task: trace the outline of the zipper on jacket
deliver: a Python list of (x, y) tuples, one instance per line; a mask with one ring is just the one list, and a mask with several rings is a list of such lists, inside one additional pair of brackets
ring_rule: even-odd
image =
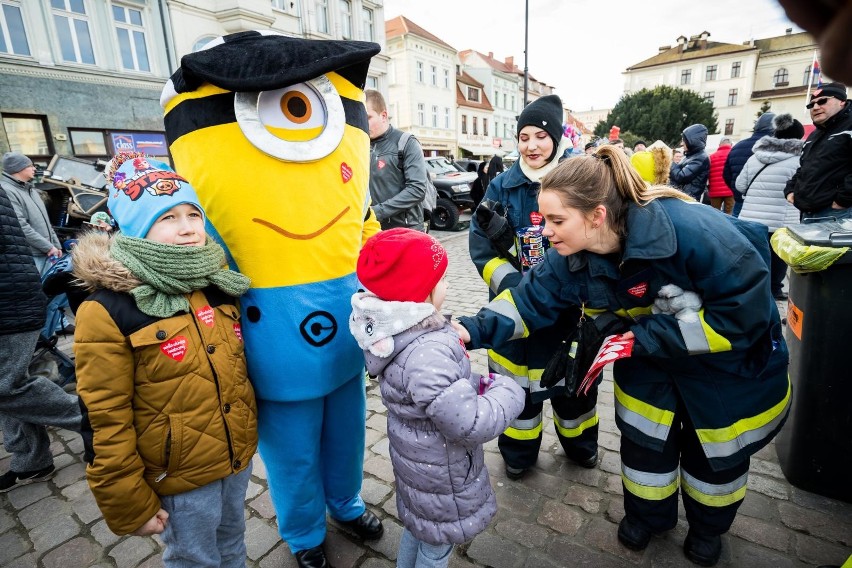
[(155, 482), (160, 483), (168, 474), (168, 469), (171, 452), (172, 432), (170, 427), (166, 437), (165, 444), (164, 458), (165, 468), (164, 472), (155, 478)]

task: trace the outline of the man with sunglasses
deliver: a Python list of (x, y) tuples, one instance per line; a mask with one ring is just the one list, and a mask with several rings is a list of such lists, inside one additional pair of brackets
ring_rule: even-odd
[(835, 219), (852, 218), (852, 108), (847, 100), (846, 85), (834, 81), (814, 90), (807, 105), (815, 129), (807, 139), (804, 145), (799, 169), (785, 187), (785, 197), (800, 210), (802, 219)]

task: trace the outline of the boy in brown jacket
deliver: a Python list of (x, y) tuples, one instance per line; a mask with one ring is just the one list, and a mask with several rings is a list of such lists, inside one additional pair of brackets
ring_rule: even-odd
[(109, 527), (115, 534), (162, 535), (165, 566), (245, 566), (244, 501), (257, 442), (255, 398), (247, 374), (236, 298), (250, 286), (247, 277), (226, 269), (223, 249), (206, 237), (204, 213), (190, 184), (167, 166), (138, 154), (122, 154), (113, 159), (109, 169), (110, 191), (108, 205), (121, 230), (115, 237), (93, 231), (83, 236), (74, 251), (75, 274), (93, 292), (78, 309), (75, 342), (78, 387), (84, 419), (83, 433), (88, 482)]

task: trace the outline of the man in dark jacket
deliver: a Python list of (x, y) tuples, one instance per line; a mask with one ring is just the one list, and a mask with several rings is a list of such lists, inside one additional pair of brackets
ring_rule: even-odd
[(421, 231), (425, 229), (423, 204), (427, 189), (427, 173), (425, 160), (420, 144), (413, 136), (407, 141), (403, 151), (403, 172), (399, 167), (399, 142), (403, 132), (392, 127), (389, 122), (386, 103), (380, 92), (373, 90), (365, 90), (370, 142), (370, 174), (369, 187), (373, 210), (383, 230), (391, 228), (409, 228)]
[[(725, 162), (723, 173), (724, 182), (731, 188), (736, 187), (736, 180), (745, 164), (753, 153), (753, 147), (757, 141), (767, 135), (771, 136), (774, 132), (773, 121), (775, 117), (775, 113), (767, 112), (759, 116), (755, 123), (752, 136), (740, 141), (733, 146)], [(743, 195), (737, 191), (733, 191), (735, 202), (732, 215), (737, 218), (743, 205)]]
[(2, 430), (4, 447), (12, 456), (9, 471), (0, 476), (0, 492), (5, 492), (17, 486), (49, 479), (56, 473), (45, 424), (80, 431), (81, 417), (77, 397), (67, 393), (45, 376), (29, 376), (28, 369), (45, 316), (45, 297), (41, 289), (40, 277), (31, 253), (31, 249), (18, 221), (16, 212), (5, 191), (0, 187), (0, 426)]
[(705, 149), (708, 132), (707, 127), (701, 124), (695, 124), (685, 128), (682, 135), (686, 151), (683, 160), (678, 163), (672, 163), (670, 170), (670, 184), (699, 201), (706, 187), (709, 175), (710, 161)]
[(785, 187), (785, 197), (801, 211), (802, 220), (813, 218), (832, 218), (838, 219), (852, 217), (852, 107), (847, 99), (846, 86), (837, 82), (824, 85), (813, 92), (808, 106), (815, 129), (804, 144), (799, 168)]

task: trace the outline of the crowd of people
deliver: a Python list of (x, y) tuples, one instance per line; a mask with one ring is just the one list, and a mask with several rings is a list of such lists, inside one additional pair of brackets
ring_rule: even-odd
[[(62, 251), (32, 180), (34, 167), (28, 157), (12, 152), (4, 155), (0, 210), (3, 246), (0, 414), (5, 448), (12, 454), (11, 469), (0, 477), (0, 492), (54, 475), (46, 424), (82, 432), (88, 483), (109, 528), (118, 535), (161, 535), (165, 566), (245, 566), (244, 502), (255, 451), (265, 460), (280, 533), (302, 568), (324, 568), (327, 513), (362, 540), (381, 538), (384, 526), (360, 498), (365, 416), (364, 371), (377, 382), (385, 405), (401, 533), (397, 567), (446, 567), (453, 548), (485, 530), (497, 509), (481, 446), (496, 437), (508, 478), (520, 483), (539, 457), (548, 400), (553, 410), (554, 431), (570, 463), (586, 469), (598, 466), (597, 383), (584, 354), (615, 341), (620, 355), (613, 368), (625, 515), (617, 527), (618, 540), (636, 551), (676, 525), (680, 500), (689, 526), (683, 554), (699, 566), (714, 566), (746, 492), (750, 457), (772, 440), (786, 420), (791, 400), (787, 352), (774, 299), (782, 299), (786, 267), (769, 246), (768, 234), (794, 222), (852, 217), (852, 118), (845, 85), (832, 82), (813, 91), (808, 107), (816, 130), (803, 142), (804, 126), (789, 115), (762, 114), (751, 137), (706, 154), (707, 128), (699, 123), (683, 130), (681, 155), (663, 142), (593, 145), (567, 160), (561, 101), (555, 94), (532, 101), (518, 116), (518, 161), (505, 171), (498, 157), (478, 172), (479, 202), (470, 224), (470, 258), (489, 290), (489, 303), (475, 315), (450, 322), (440, 312), (448, 291), (446, 249), (424, 230), (424, 208), (429, 182), (420, 142), (392, 127), (382, 94), (367, 89), (363, 107), (348, 105), (339, 144), (346, 161), (326, 160), (338, 146), (310, 147), (308, 161), (278, 160), (272, 148), (246, 157), (272, 176), (286, 168), (295, 179), (322, 180), (325, 195), (307, 195), (291, 209), (261, 195), (255, 203), (229, 204), (239, 173), (216, 168), (232, 114), (196, 132), (181, 121), (185, 100), (202, 101), (204, 80), (221, 89), (257, 91), (241, 74), (240, 53), (274, 63), (282, 52), (302, 54), (313, 74), (331, 74), (339, 92), (358, 97), (373, 47), (357, 45), (336, 60), (319, 42), (249, 33), (188, 57), (163, 94), (169, 132), (177, 168), (134, 154), (119, 154), (108, 164), (108, 206), (118, 230), (88, 230), (73, 248), (75, 276), (89, 294), (76, 312), (77, 397), (27, 369), (46, 316), (39, 275)], [(272, 251), (308, 259), (301, 245), (335, 226), (333, 243), (311, 248), (312, 264), (282, 278), (262, 261)], [(472, 371), (468, 349), (488, 348), (488, 374)], [(269, 339), (291, 319), (298, 325), (287, 343)], [(331, 223), (318, 212), (345, 200), (345, 207)], [(327, 223), (319, 232), (298, 233), (306, 218)], [(267, 229), (290, 240), (268, 245)], [(263, 77), (266, 90), (281, 81), (293, 78)], [(253, 225), (233, 220), (251, 210)]]

